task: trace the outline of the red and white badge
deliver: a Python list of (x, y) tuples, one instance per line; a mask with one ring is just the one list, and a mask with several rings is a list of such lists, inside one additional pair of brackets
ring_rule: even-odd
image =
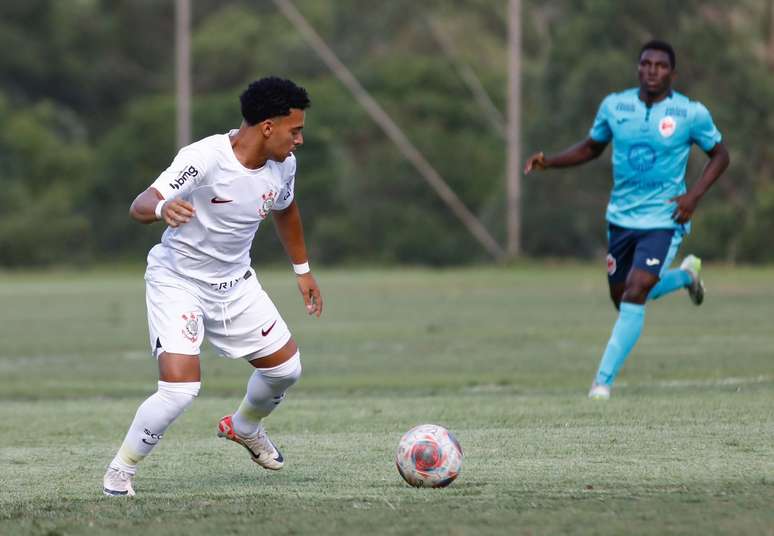
[(608, 275), (612, 276), (616, 271), (617, 270), (617, 266), (616, 259), (611, 255), (613, 254), (608, 253), (606, 259), (606, 260)]
[(663, 137), (667, 138), (673, 135), (676, 129), (676, 122), (674, 118), (670, 116), (666, 116), (662, 118), (659, 124), (659, 131), (662, 136)]

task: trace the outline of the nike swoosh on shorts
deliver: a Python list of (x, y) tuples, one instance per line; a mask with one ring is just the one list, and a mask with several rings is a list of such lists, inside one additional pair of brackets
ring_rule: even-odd
[(276, 324), (277, 321), (275, 320), (268, 329), (264, 330), (262, 328), (261, 332), (262, 336), (266, 337)]

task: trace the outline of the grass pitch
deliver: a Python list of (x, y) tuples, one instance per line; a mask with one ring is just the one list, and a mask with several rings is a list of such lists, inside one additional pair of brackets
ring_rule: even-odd
[[(287, 457), (286, 469), (274, 474), (253, 465), (240, 447), (214, 437), (217, 420), (237, 406), (250, 370), (247, 364), (224, 360), (204, 352), (202, 394), (141, 467), (135, 481), (136, 499), (118, 500), (101, 496), (101, 477), (141, 400), (155, 389), (155, 362), (148, 356), (142, 269), (68, 274), (1, 275), (0, 286), (0, 534), (477, 534), (671, 534), (774, 534), (774, 380), (774, 270), (708, 268), (708, 302), (695, 309), (684, 295), (672, 295), (649, 305), (643, 337), (627, 363), (609, 403), (590, 402), (584, 397), (616, 315), (606, 298), (604, 274), (583, 266), (529, 266), (505, 269), (357, 271), (322, 271), (318, 276), (326, 298), (326, 312), (320, 320), (305, 317), (292, 275), (284, 271), (258, 274), (288, 322), (302, 348), (304, 376), (266, 426)], [(448, 489), (413, 489), (404, 485), (393, 465), (394, 450), (401, 433), (424, 421), (444, 424), (456, 434), (466, 454), (460, 478)]]

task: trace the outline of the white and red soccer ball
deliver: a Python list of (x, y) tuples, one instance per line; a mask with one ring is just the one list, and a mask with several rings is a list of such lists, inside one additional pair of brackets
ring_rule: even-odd
[(448, 430), (441, 426), (432, 424), (425, 424), (414, 427), (404, 434), (398, 444), (396, 463), (398, 471), (405, 481), (413, 487), (445, 487), (452, 483), (457, 477), (461, 469), (463, 454), (459, 442)]

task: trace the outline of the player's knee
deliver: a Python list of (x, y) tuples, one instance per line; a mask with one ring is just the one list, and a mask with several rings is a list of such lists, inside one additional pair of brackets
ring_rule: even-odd
[(633, 285), (627, 288), (622, 298), (622, 301), (639, 304), (644, 304), (650, 291), (651, 286), (641, 285)]
[(201, 386), (201, 382), (172, 382), (158, 381), (158, 393), (169, 405), (182, 410), (186, 409), (198, 395)]
[(645, 303), (651, 290), (659, 280), (658, 276), (649, 273), (641, 270), (633, 270), (627, 279), (625, 289), (623, 296), (623, 301), (640, 304)]
[(277, 390), (285, 391), (299, 380), (302, 372), (302, 367), (300, 359), (300, 353), (298, 350), (292, 357), (285, 362), (275, 367), (268, 369), (260, 369), (261, 374), (267, 383)]
[(623, 282), (619, 283), (609, 283), (609, 295), (612, 302), (616, 309), (620, 309), (620, 305), (626, 286)]

